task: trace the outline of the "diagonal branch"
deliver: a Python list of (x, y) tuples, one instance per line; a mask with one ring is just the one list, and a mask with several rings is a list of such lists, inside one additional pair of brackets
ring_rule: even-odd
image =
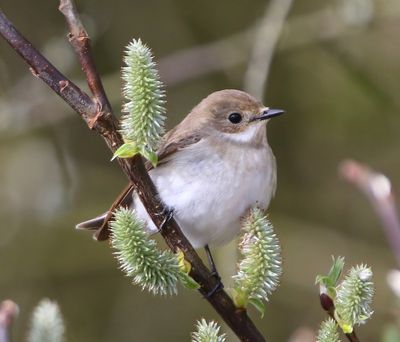
[(65, 17), (70, 32), (68, 35), (69, 40), (78, 56), (82, 69), (85, 74), (88, 85), (96, 101), (100, 107), (99, 110), (102, 110), (106, 112), (111, 112), (111, 106), (105, 93), (101, 79), (96, 69), (96, 68), (91, 50), (91, 46), (90, 39), (86, 30), (80, 20), (73, 2), (68, 0), (60, 0), (59, 9)]
[[(8, 42), (15, 51), (20, 54), (27, 63), (34, 70), (34, 75), (41, 79), (47, 84), (84, 119), (88, 126), (102, 136), (111, 151), (115, 151), (124, 142), (118, 131), (118, 122), (108, 105), (107, 101), (94, 65), (90, 50), (87, 44), (73, 43), (82, 63), (82, 67), (88, 78), (89, 85), (95, 97), (95, 102), (85, 93), (63, 75), (24, 38), (0, 10), (0, 33)], [(118, 159), (119, 164), (129, 179), (133, 183), (140, 198), (156, 226), (160, 227), (165, 218), (163, 205), (157, 195), (157, 191), (148, 174), (141, 158), (139, 156), (129, 159)], [(210, 292), (216, 286), (217, 282), (181, 231), (175, 220), (171, 219), (166, 224), (161, 233), (170, 248), (175, 252), (178, 248), (183, 251), (186, 260), (190, 262), (192, 266), (190, 274), (201, 286), (200, 291), (203, 295)], [(219, 291), (207, 298), (209, 302), (242, 341), (266, 341), (253, 323), (245, 311), (237, 309), (225, 291)], [(68, 21), (72, 32), (82, 32), (79, 28), (81, 24), (74, 10), (68, 10)], [(97, 100), (101, 105), (96, 105)]]
[(22, 36), (8, 20), (2, 11), (0, 9), (0, 32), (6, 40), (14, 49), (30, 66), (30, 70), (34, 76), (41, 79), (69, 105), (86, 121), (95, 114), (95, 107), (92, 101), (88, 95), (80, 90), (74, 83), (69, 80), (50, 63), (34, 46)]
[(396, 259), (399, 266), (400, 266), (400, 219), (396, 209), (395, 197), (391, 188), (391, 182), (385, 175), (376, 172), (370, 169), (366, 166), (353, 160), (347, 160), (341, 163), (339, 170), (340, 174), (345, 180), (354, 185), (365, 195), (371, 204), (380, 220), (388, 242)]

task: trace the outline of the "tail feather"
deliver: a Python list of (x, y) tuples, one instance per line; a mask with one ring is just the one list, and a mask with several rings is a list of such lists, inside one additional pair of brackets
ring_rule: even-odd
[(109, 239), (110, 233), (109, 221), (110, 221), (116, 208), (121, 207), (131, 207), (133, 199), (132, 196), (134, 189), (133, 185), (130, 183), (122, 192), (115, 201), (112, 205), (110, 209), (105, 213), (92, 219), (85, 221), (76, 225), (76, 229), (80, 229), (94, 231), (93, 238), (98, 241), (105, 241)]
[(106, 218), (108, 214), (108, 212), (94, 218), (80, 223), (76, 225), (76, 229), (89, 230), (97, 230), (102, 227)]

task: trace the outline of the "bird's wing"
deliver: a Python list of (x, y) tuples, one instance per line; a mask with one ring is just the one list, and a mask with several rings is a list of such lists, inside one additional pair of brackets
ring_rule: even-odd
[[(173, 154), (178, 151), (196, 143), (201, 140), (200, 134), (196, 134), (189, 136), (178, 137), (174, 140), (172, 135), (169, 140), (167, 134), (160, 146), (157, 152), (158, 160), (157, 167), (161, 166), (168, 162)], [(145, 163), (147, 171), (149, 171), (154, 168), (150, 162), (146, 161)], [(169, 132), (170, 133), (173, 131)]]
[[(131, 207), (133, 200), (134, 185), (130, 182), (127, 187), (123, 190), (106, 213), (96, 218), (81, 223), (76, 226), (77, 228), (82, 229), (96, 230), (93, 237), (97, 240), (100, 241), (108, 240), (110, 233), (109, 221), (111, 220), (114, 210), (120, 207)], [(178, 151), (195, 143), (199, 142), (201, 138), (199, 134), (194, 134), (183, 136), (175, 133), (177, 130), (173, 129), (165, 135), (161, 142), (160, 147), (157, 152), (158, 160), (157, 168), (159, 166), (165, 165), (173, 154)], [(147, 171), (149, 171), (154, 168), (150, 162), (146, 161), (145, 164)]]

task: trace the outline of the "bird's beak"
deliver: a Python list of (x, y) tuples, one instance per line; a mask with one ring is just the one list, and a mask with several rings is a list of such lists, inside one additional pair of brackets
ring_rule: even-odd
[(265, 108), (260, 115), (257, 115), (253, 117), (250, 121), (262, 120), (266, 120), (280, 115), (285, 113), (285, 111), (281, 109), (275, 109)]

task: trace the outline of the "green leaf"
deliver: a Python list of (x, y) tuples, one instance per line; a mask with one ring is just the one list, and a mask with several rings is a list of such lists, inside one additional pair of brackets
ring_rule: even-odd
[(178, 264), (181, 271), (186, 274), (189, 274), (191, 270), (191, 264), (185, 258), (183, 251), (179, 248), (178, 248), (176, 253), (175, 254), (178, 260)]
[(265, 306), (262, 300), (255, 298), (249, 298), (248, 302), (256, 308), (261, 314), (261, 317), (262, 319), (265, 313)]
[(141, 151), (142, 156), (144, 157), (149, 161), (150, 161), (154, 168), (155, 166), (156, 168), (158, 161), (158, 157), (156, 153), (152, 151), (148, 150), (145, 150)]
[(177, 256), (178, 264), (179, 268), (181, 272), (180, 275), (180, 279), (183, 286), (189, 289), (198, 289), (201, 287), (200, 286), (193, 278), (189, 276), (189, 273), (191, 269), (191, 264), (184, 258), (184, 254), (182, 250), (178, 248), (177, 252), (175, 254), (176, 258)]
[(185, 273), (181, 273), (179, 277), (180, 280), (183, 286), (191, 290), (196, 290), (200, 288), (200, 285), (191, 277), (187, 274)]
[(325, 287), (326, 291), (326, 294), (333, 300), (335, 300), (336, 296), (336, 286), (339, 280), (339, 279), (344, 267), (344, 258), (339, 256), (336, 260), (333, 256), (332, 258), (333, 260), (333, 264), (328, 274), (329, 275), (317, 275), (315, 283), (320, 285), (320, 287)]
[(344, 267), (344, 257), (340, 257), (340, 255), (336, 260), (333, 256), (332, 258), (333, 260), (333, 264), (328, 274), (328, 278), (329, 278), (331, 283), (327, 285), (332, 286), (336, 286)]
[(137, 147), (135, 143), (133, 142), (127, 142), (120, 146), (115, 152), (111, 160), (112, 162), (115, 158), (119, 157), (120, 158), (128, 158), (132, 157), (138, 153), (139, 152)]

